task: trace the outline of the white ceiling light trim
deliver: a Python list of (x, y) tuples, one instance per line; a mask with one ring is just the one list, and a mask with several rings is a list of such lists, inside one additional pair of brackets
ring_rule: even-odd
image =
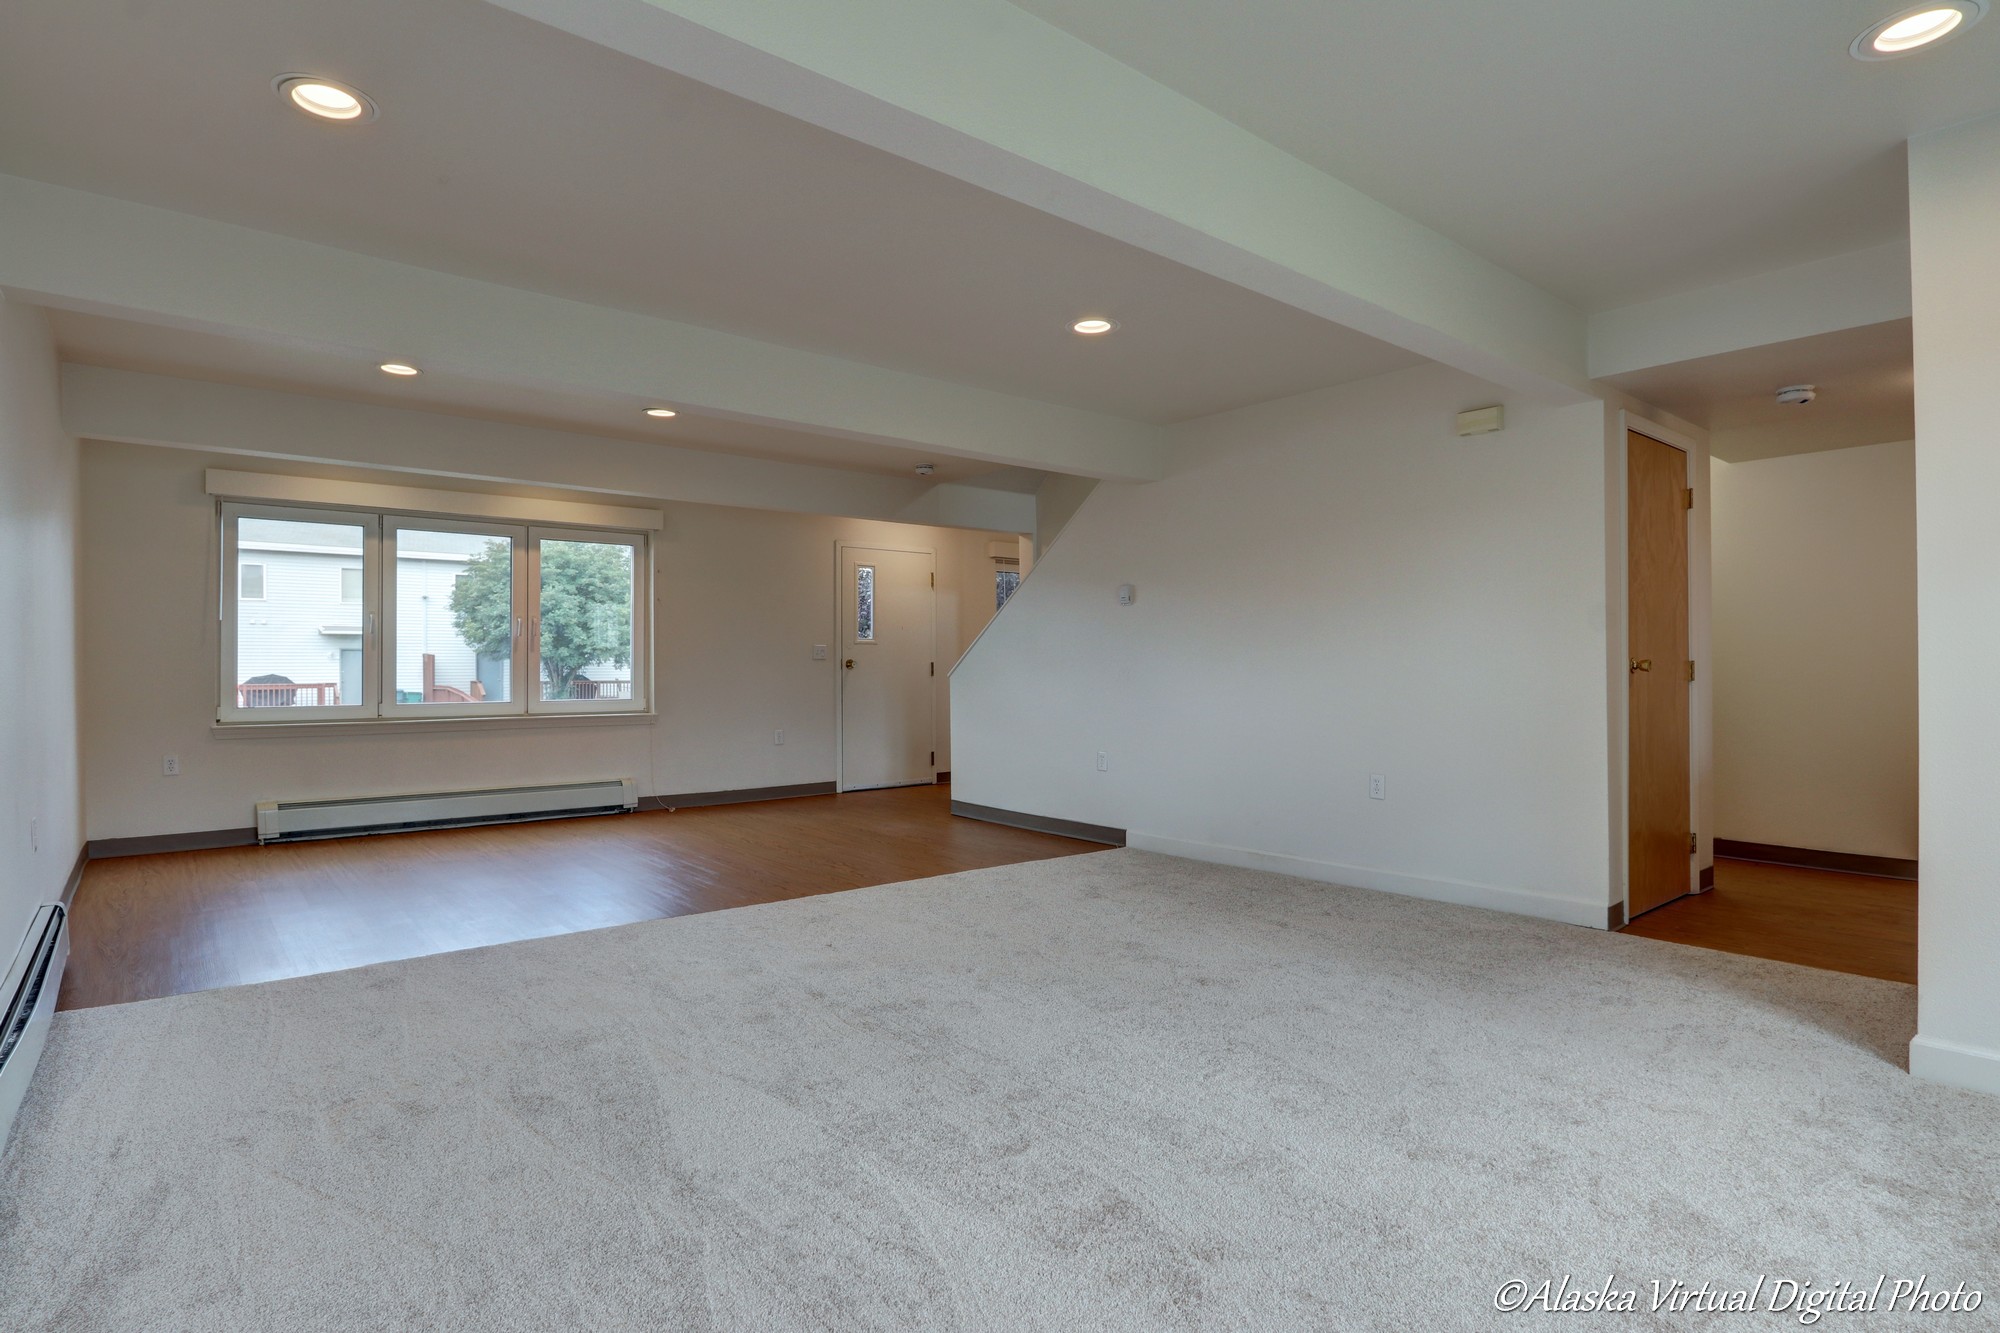
[(1850, 48), (1854, 57), (1867, 62), (1894, 59), (1927, 49), (1964, 33), (1987, 12), (1989, 0), (1932, 0), (1893, 15), (1872, 26), (1855, 39)]
[(413, 377), (418, 375), (422, 372), (411, 364), (399, 362), (385, 362), (379, 364), (378, 368), (381, 372), (392, 376), (403, 377)]
[(318, 119), (344, 123), (359, 123), (375, 119), (378, 111), (372, 99), (357, 89), (337, 81), (310, 74), (289, 73), (279, 75), (273, 82), (274, 89), (293, 107)]
[(1078, 320), (1071, 325), (1072, 331), (1080, 335), (1089, 336), (1102, 336), (1113, 332), (1120, 327), (1117, 321), (1101, 317), (1091, 317)]

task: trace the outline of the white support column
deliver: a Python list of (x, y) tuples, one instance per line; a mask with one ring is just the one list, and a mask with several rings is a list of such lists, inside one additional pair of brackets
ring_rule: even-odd
[(2000, 1094), (2000, 521), (2000, 413), (1992, 392), (2000, 380), (2000, 251), (1992, 235), (2000, 212), (2000, 115), (1914, 138), (1910, 145), (1913, 299), (1915, 337), (1921, 817), (1919, 940), (1919, 1034), (1910, 1046), (1913, 1075)]

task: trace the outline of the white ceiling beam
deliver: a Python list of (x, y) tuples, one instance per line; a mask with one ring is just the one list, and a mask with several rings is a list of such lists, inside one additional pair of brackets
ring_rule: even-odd
[(841, 0), (490, 0), (499, 6), (892, 153), (1507, 387), (1565, 402), (1585, 398), (1583, 316), (1552, 295), (1004, 0)]
[(71, 364), (61, 369), (64, 429), (83, 438), (493, 483), (519, 484), (593, 493), (1012, 532), (1032, 532), (1035, 524), (1035, 496), (647, 443), (263, 389)]
[(1910, 254), (1907, 238), (1873, 247), (1591, 315), (1589, 322), (1589, 372), (1594, 379), (1911, 317), (1912, 310)]
[(339, 352), (364, 360), (405, 360), (486, 380), (672, 403), (684, 410), (1006, 464), (1104, 478), (1147, 480), (1163, 475), (1164, 435), (1157, 426), (757, 341), (700, 327), (459, 277), (264, 232), (16, 177), (0, 175), (0, 290), (40, 304)]

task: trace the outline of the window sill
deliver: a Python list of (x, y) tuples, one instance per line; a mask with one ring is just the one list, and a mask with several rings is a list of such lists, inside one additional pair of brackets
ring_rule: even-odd
[(444, 733), (478, 733), (523, 730), (532, 731), (586, 727), (651, 726), (659, 717), (655, 711), (635, 712), (583, 712), (572, 714), (507, 715), (502, 717), (404, 718), (372, 718), (280, 723), (212, 722), (211, 735), (222, 739), (267, 736), (294, 738), (318, 735), (374, 735)]

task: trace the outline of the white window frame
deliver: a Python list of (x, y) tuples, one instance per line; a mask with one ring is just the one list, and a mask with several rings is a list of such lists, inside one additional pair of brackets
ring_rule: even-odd
[(361, 610), (363, 699), (330, 706), (296, 707), (244, 707), (237, 702), (240, 606), (246, 601), (269, 605), (269, 569), (266, 565), (264, 598), (242, 599), (240, 578), (224, 582), (230, 593), (220, 609), (217, 718), (220, 722), (250, 725), (298, 724), (303, 721), (324, 723), (376, 718), (377, 700), (370, 691), (378, 675), (377, 592), (380, 579), (368, 579), (367, 570), (380, 568), (380, 522), (376, 515), (345, 510), (232, 503), (222, 504), (223, 568), (240, 570), (239, 520), (245, 518), (334, 524), (362, 529), (363, 596)]
[[(527, 586), (533, 588), (526, 629), (526, 687), (522, 693), (529, 714), (544, 715), (647, 712), (651, 701), (650, 652), (650, 549), (646, 533), (597, 529), (532, 526), (527, 529)], [(632, 550), (632, 624), (631, 699), (541, 700), (541, 672), (539, 594), (541, 579), (541, 545), (544, 540), (629, 545)]]
[[(526, 525), (452, 515), (222, 500), (222, 568), (239, 571), (239, 518), (328, 523), (362, 528), (362, 699), (326, 707), (241, 707), (236, 702), (239, 619), (243, 602), (269, 602), (267, 565), (265, 599), (242, 599), (240, 573), (221, 581), (217, 721), (229, 725), (260, 726), (367, 722), (462, 721), (495, 718), (613, 713), (648, 714), (652, 709), (652, 550), (649, 532), (620, 528)], [(517, 647), (512, 668), (511, 702), (505, 704), (396, 704), (391, 653), (395, 563), (393, 533), (400, 529), (469, 532), (513, 538)], [(633, 551), (631, 699), (541, 700), (539, 635), (540, 545), (543, 539), (625, 545)]]
[[(520, 526), (488, 522), (387, 514), (383, 516), (382, 569), (379, 581), (382, 593), (381, 676), (379, 686), (382, 718), (415, 718), (492, 717), (519, 716), (525, 712), (524, 657), (521, 647), (528, 611), (527, 589), (522, 575), (528, 529)], [(397, 578), (399, 567), (396, 535), (403, 530), (469, 533), (509, 540), (511, 548), (513, 638), (516, 647), (510, 660), (510, 699), (505, 702), (429, 703), (404, 704), (397, 701)]]

